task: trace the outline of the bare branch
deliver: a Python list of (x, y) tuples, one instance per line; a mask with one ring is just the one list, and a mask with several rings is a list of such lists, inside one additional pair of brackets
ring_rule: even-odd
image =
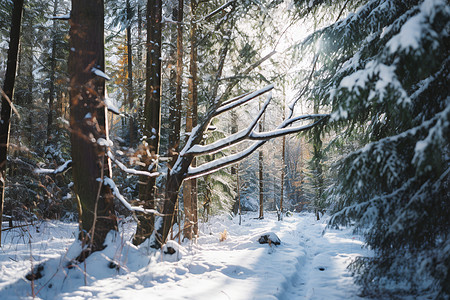
[(302, 126), (292, 127), (286, 128), (282, 128), (267, 132), (260, 133), (258, 132), (252, 132), (250, 136), (249, 137), (250, 140), (268, 140), (279, 137), (287, 135), (292, 133), (296, 133), (307, 130), (313, 127), (327, 119), (329, 117), (328, 115), (325, 117), (323, 117), (314, 123)]
[(255, 143), (246, 149), (238, 153), (228, 156), (209, 162), (197, 167), (189, 167), (187, 175), (184, 180), (200, 177), (209, 174), (240, 161), (252, 154), (253, 152), (266, 143), (266, 141), (260, 141)]
[(218, 115), (230, 110), (243, 104), (248, 102), (265, 93), (273, 89), (275, 85), (271, 84), (259, 90), (249, 94), (246, 96), (236, 101), (234, 101), (225, 105), (222, 105), (215, 111), (214, 116), (218, 116)]
[(289, 106), (290, 112), (288, 118), (289, 119), (291, 118), (294, 112), (294, 108), (296, 104), (303, 96), (305, 94), (309, 87), (310, 82), (312, 81), (312, 77), (315, 71), (319, 55), (316, 54), (313, 61), (313, 66), (307, 80), (306, 84), (303, 88), (302, 91), (300, 91), (295, 100), (290, 103)]
[(252, 92), (248, 92), (248, 93), (243, 94), (226, 101), (225, 101), (221, 103), (220, 102), (220, 107), (227, 105), (240, 99), (250, 94)]
[(248, 67), (242, 74), (243, 75), (248, 75), (249, 73), (260, 65), (275, 54), (278, 52), (275, 50), (274, 50), (259, 60)]
[(213, 16), (222, 11), (234, 3), (237, 0), (232, 0), (227, 3), (221, 6), (215, 10), (204, 17), (203, 19), (209, 21)]
[(115, 158), (111, 151), (108, 151), (107, 154), (108, 157), (123, 171), (130, 174), (137, 175), (141, 175), (149, 177), (156, 177), (160, 175), (160, 173), (158, 172), (150, 172), (132, 169), (131, 168), (127, 168), (125, 165)]
[(310, 119), (325, 118), (329, 117), (329, 114), (310, 114), (306, 115), (303, 115), (295, 117), (290, 118), (285, 120), (280, 126), (284, 127), (283, 128), (296, 122), (301, 120)]
[(21, 119), (19, 112), (17, 110), (11, 100), (6, 94), (0, 86), (0, 92), (1, 94), (6, 100), (9, 104), (12, 110), (15, 112), (19, 119)]
[(241, 73), (234, 76), (236, 79), (229, 83), (221, 97), (223, 98), (227, 96), (238, 82), (241, 77), (247, 75), (265, 61), (277, 53), (275, 49), (273, 51), (262, 58), (248, 67), (248, 68)]
[[(188, 154), (195, 155), (210, 153), (209, 151), (217, 151), (227, 147), (232, 144), (235, 144), (244, 140), (259, 140), (244, 150), (237, 153), (214, 160), (197, 167), (189, 167), (187, 174), (185, 179), (195, 178), (209, 174), (228, 166), (237, 163), (250, 155), (269, 140), (278, 137), (293, 133), (296, 133), (310, 129), (329, 118), (329, 114), (316, 114), (314, 115), (304, 115), (285, 120), (277, 129), (267, 132), (255, 132), (253, 123), (245, 130), (229, 137), (218, 141), (212, 144), (204, 146), (194, 146)], [(311, 124), (301, 126), (285, 128), (295, 122), (309, 119), (319, 119), (319, 120)], [(265, 108), (259, 112), (264, 114)], [(249, 128), (251, 128), (250, 133)]]
[(263, 106), (260, 110), (258, 114), (251, 124), (245, 129), (226, 138), (221, 139), (215, 142), (208, 145), (196, 145), (192, 146), (189, 150), (184, 153), (190, 155), (200, 155), (208, 153), (214, 153), (220, 150), (224, 149), (241, 142), (246, 139), (248, 139), (258, 122), (266, 110), (267, 107), (271, 101), (272, 96), (270, 92)]

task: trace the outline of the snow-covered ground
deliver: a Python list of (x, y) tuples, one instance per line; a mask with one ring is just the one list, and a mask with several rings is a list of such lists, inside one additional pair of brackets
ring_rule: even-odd
[[(337, 230), (328, 229), (323, 236), (327, 218), (317, 221), (314, 215), (309, 213), (295, 214), (278, 223), (275, 214), (266, 213), (265, 220), (257, 220), (255, 214), (247, 214), (242, 216), (242, 225), (238, 224), (238, 218), (216, 217), (209, 222), (200, 224), (201, 235), (195, 243), (182, 243), (177, 254), (172, 255), (166, 254), (161, 251), (151, 252), (144, 245), (137, 249), (129, 241), (135, 225), (131, 222), (122, 224), (122, 234), (108, 239), (109, 246), (103, 251), (92, 254), (85, 263), (74, 265), (68, 262), (79, 254), (80, 246), (75, 240), (77, 225), (73, 223), (51, 222), (40, 223), (38, 227), (22, 228), (4, 232), (0, 257), (0, 299), (12, 299), (32, 297), (47, 299), (225, 299), (357, 299), (358, 289), (346, 267), (351, 259), (359, 255), (370, 255), (370, 251), (362, 248), (361, 237), (353, 234), (351, 229)], [(266, 232), (275, 232), (281, 240), (281, 245), (258, 244), (257, 239)], [(43, 262), (42, 278), (31, 282), (25, 279), (25, 275)], [(220, 235), (225, 229), (227, 238), (221, 242)]]

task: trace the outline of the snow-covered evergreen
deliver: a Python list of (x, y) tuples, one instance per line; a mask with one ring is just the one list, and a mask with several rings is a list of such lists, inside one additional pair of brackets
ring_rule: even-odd
[[(394, 295), (411, 294), (445, 298), (449, 296), (450, 236), (449, 149), (450, 100), (449, 91), (449, 53), (450, 5), (444, 0), (404, 1), (374, 0), (367, 2), (345, 18), (314, 33), (303, 44), (304, 49), (318, 49), (317, 69), (314, 75), (314, 85), (307, 96), (318, 100), (322, 106), (331, 110), (331, 121), (338, 133), (335, 143), (342, 145), (343, 139), (356, 141), (361, 147), (348, 155), (337, 164), (338, 180), (330, 191), (328, 200), (335, 205), (337, 213), (332, 220), (332, 225), (355, 222), (356, 228), (365, 229), (367, 245), (375, 250), (375, 257), (358, 259), (351, 265), (366, 295)], [(349, 1), (353, 5), (358, 1)]]

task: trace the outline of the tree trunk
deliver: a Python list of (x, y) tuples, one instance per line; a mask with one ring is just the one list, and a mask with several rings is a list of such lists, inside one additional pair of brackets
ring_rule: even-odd
[[(259, 217), (260, 219), (264, 219), (264, 193), (263, 172), (263, 151), (259, 149), (259, 155), (258, 159), (259, 165), (258, 167), (259, 171)], [(263, 125), (261, 120), (259, 123), (259, 132), (263, 132)]]
[[(284, 193), (284, 189), (285, 169), (285, 158), (286, 142), (286, 138), (284, 135), (282, 138), (282, 159), (281, 164), (282, 162), (281, 169), (281, 186), (280, 205), (278, 217), (278, 221), (281, 221), (283, 218), (283, 211)], [(285, 108), (285, 103), (283, 100), (282, 104), (283, 108), (283, 121), (284, 121), (286, 117)]]
[(236, 171), (237, 190), (237, 194), (238, 207), (239, 219), (239, 224), (240, 226), (242, 221), (241, 212), (241, 200), (240, 189), (240, 185), (239, 168), (240, 164), (237, 164)]
[(170, 126), (169, 135), (168, 152), (171, 159), (170, 165), (172, 166), (175, 162), (179, 149), (180, 140), (181, 118), (182, 85), (183, 59), (183, 33), (182, 29), (183, 13), (183, 0), (178, 0), (178, 7), (174, 7), (172, 13), (172, 18), (178, 22), (177, 27), (176, 34), (172, 34), (172, 40), (176, 41), (176, 53), (174, 47), (169, 56), (170, 61), (169, 64), (171, 69), (170, 72), (170, 98), (175, 100), (170, 100), (169, 107), (170, 114), (169, 118)]
[[(53, 114), (54, 106), (55, 84), (56, 62), (56, 51), (57, 41), (56, 36), (57, 24), (57, 20), (53, 20), (53, 26), (51, 51), (50, 66), (49, 101), (49, 107), (47, 125), (47, 139), (46, 144), (49, 145), (52, 139)], [(58, 2), (60, 0), (54, 0), (53, 11), (53, 16), (57, 16)]]
[(127, 19), (128, 25), (126, 29), (127, 41), (127, 72), (128, 76), (127, 80), (128, 102), (128, 107), (130, 112), (129, 125), (129, 131), (130, 147), (134, 146), (136, 137), (134, 135), (134, 120), (132, 112), (134, 105), (134, 100), (133, 77), (133, 73), (132, 50), (132, 39), (131, 30), (132, 12), (130, 4), (130, 0), (126, 0), (126, 7)]
[(3, 88), (4, 94), (1, 95), (1, 103), (2, 103), (0, 115), (0, 192), (1, 196), (0, 213), (0, 247), (1, 245), (1, 240), (2, 220), (5, 194), (6, 180), (6, 171), (8, 147), (9, 141), (10, 127), (11, 107), (5, 96), (6, 95), (12, 102), (13, 96), (17, 65), (17, 61), (20, 37), (21, 23), (23, 8), (23, 0), (14, 0), (12, 14), (9, 45), (7, 62), (7, 66)]
[[(192, 14), (191, 18), (190, 41), (191, 45), (190, 60), (190, 75), (188, 83), (188, 97), (189, 103), (187, 108), (186, 125), (186, 132), (191, 132), (193, 128), (197, 125), (197, 110), (198, 98), (197, 83), (198, 79), (197, 70), (197, 49), (196, 38), (197, 25), (194, 20), (197, 8), (197, 1), (193, 0), (191, 2), (191, 12)], [(184, 183), (183, 194), (185, 216), (184, 231), (184, 236), (188, 239), (192, 239), (192, 237), (197, 235), (198, 228), (197, 219), (197, 179), (192, 179)], [(192, 161), (192, 166), (195, 166), (195, 157)]]
[(70, 47), (69, 62), (70, 86), (70, 117), (74, 190), (79, 202), (80, 214), (80, 239), (87, 248), (77, 259), (82, 262), (91, 252), (104, 249), (104, 243), (107, 233), (111, 230), (117, 230), (117, 226), (111, 189), (98, 180), (98, 178), (111, 177), (111, 168), (110, 161), (105, 154), (105, 149), (97, 141), (102, 138), (108, 139), (107, 109), (104, 104), (105, 80), (102, 76), (97, 76), (93, 71), (98, 70), (103, 71), (105, 66), (104, 57), (104, 5), (103, 0), (72, 0), (72, 9), (70, 23)]
[[(175, 93), (174, 101), (171, 100), (169, 105), (170, 115), (170, 121), (169, 141), (168, 145), (169, 149), (168, 153), (170, 158), (170, 169), (172, 168), (179, 154), (180, 138), (181, 125), (182, 95), (183, 51), (183, 30), (182, 25), (184, 0), (178, 0), (178, 7), (174, 7), (172, 12), (174, 20), (177, 20), (176, 35), (176, 54), (173, 53), (174, 58), (171, 64), (170, 82), (171, 86), (170, 98), (173, 99), (173, 90)], [(178, 195), (179, 186), (177, 186), (176, 195)], [(177, 196), (175, 200), (177, 203), (178, 196)], [(167, 179), (169, 182), (169, 173)]]
[[(161, 34), (162, 4), (162, 0), (147, 0), (147, 43), (146, 86), (146, 94), (144, 110), (145, 121), (144, 126), (144, 134), (150, 155), (145, 162), (147, 170), (159, 152), (160, 132), (161, 106), (161, 48), (162, 38)], [(141, 185), (139, 191), (139, 198), (143, 203), (144, 208), (155, 209), (155, 201), (157, 189), (156, 186), (156, 178), (143, 176), (141, 179)], [(154, 216), (150, 214), (139, 216), (136, 234), (133, 242), (136, 246), (140, 244), (153, 233), (154, 227)], [(155, 171), (157, 164), (154, 164), (154, 169), (148, 171)]]
[[(137, 1), (137, 30), (138, 32), (136, 45), (137, 59), (137, 63), (135, 63), (136, 68), (136, 78), (137, 84), (136, 86), (138, 90), (140, 90), (139, 88), (143, 79), (143, 74), (141, 66), (143, 60), (142, 57), (143, 56), (142, 45), (143, 38), (142, 37), (142, 29), (144, 25), (143, 19), (142, 16), (142, 8), (141, 1)], [(142, 102), (143, 97), (142, 94), (144, 94), (140, 92), (136, 94), (137, 100), (137, 104), (139, 108), (143, 107), (143, 100)]]
[[(236, 194), (235, 201), (233, 205), (233, 212), (235, 215), (240, 214), (240, 200), (239, 173), (239, 164), (237, 165), (233, 165), (231, 168), (231, 176), (235, 175), (236, 177), (236, 183), (235, 190)], [(230, 113), (231, 117), (231, 132), (230, 130), (231, 135), (236, 133), (238, 132), (237, 115), (235, 111), (231, 111)]]
[[(322, 200), (324, 189), (324, 183), (322, 163), (323, 157), (322, 150), (322, 146), (321, 131), (318, 127), (312, 129), (313, 153), (313, 172), (314, 180), (313, 178), (314, 183), (313, 187), (315, 192), (314, 206), (315, 206), (317, 220), (320, 220), (320, 216), (319, 212), (322, 208)], [(314, 107), (314, 113), (318, 113), (320, 107), (315, 102)]]

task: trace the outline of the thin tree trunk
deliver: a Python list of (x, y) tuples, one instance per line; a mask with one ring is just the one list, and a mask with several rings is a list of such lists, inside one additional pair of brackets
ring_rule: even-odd
[(80, 214), (80, 233), (79, 238), (87, 247), (77, 259), (82, 262), (90, 253), (103, 249), (106, 236), (110, 230), (117, 230), (117, 225), (111, 189), (102, 183), (98, 178), (111, 177), (111, 168), (110, 161), (105, 154), (105, 149), (97, 142), (100, 138), (108, 139), (107, 109), (104, 104), (105, 80), (102, 76), (97, 76), (93, 71), (97, 70), (104, 71), (105, 64), (104, 57), (104, 5), (103, 0), (72, 0), (72, 9), (70, 23), (70, 46), (69, 63), (70, 85), (70, 117), (74, 190), (79, 202)]
[[(237, 180), (235, 192), (236, 190), (236, 195), (235, 201), (233, 205), (233, 212), (236, 216), (239, 212), (240, 214), (239, 209), (240, 201), (239, 196), (240, 198), (239, 191), (239, 178), (238, 169), (239, 165), (233, 165), (231, 168), (231, 175), (235, 175)], [(235, 111), (234, 110), (230, 112), (231, 116), (231, 134), (234, 134), (238, 132), (237, 115)]]
[[(259, 217), (260, 219), (264, 219), (264, 205), (263, 207), (264, 201), (264, 193), (263, 172), (263, 151), (259, 150), (258, 162), (259, 162), (259, 212)], [(259, 123), (259, 132), (263, 132), (263, 125), (261, 120)]]
[[(144, 134), (151, 156), (147, 158), (146, 165), (146, 170), (151, 164), (153, 159), (155, 159), (159, 152), (160, 136), (161, 102), (161, 51), (162, 35), (161, 37), (162, 4), (162, 0), (147, 0), (147, 43), (146, 86), (146, 94), (144, 112), (145, 117), (144, 130)], [(139, 191), (139, 198), (143, 203), (144, 208), (154, 209), (157, 189), (155, 177), (141, 177), (142, 184)], [(150, 214), (139, 216), (136, 234), (133, 243), (137, 245), (141, 244), (146, 238), (150, 237), (154, 229), (154, 216)], [(154, 164), (154, 169), (149, 171), (155, 171), (157, 164)]]
[[(140, 86), (143, 79), (142, 68), (141, 69), (142, 59), (142, 40), (143, 42), (142, 33), (142, 28), (144, 24), (142, 17), (142, 8), (141, 3), (142, 2), (138, 1), (137, 6), (137, 28), (138, 32), (136, 45), (137, 51), (137, 61), (136, 65), (137, 67), (136, 71), (137, 83), (137, 89), (139, 89), (139, 85)], [(137, 103), (138, 107), (142, 107), (143, 106), (142, 95), (144, 93), (139, 92), (137, 95)]]
[[(49, 101), (49, 107), (47, 125), (47, 145), (49, 145), (51, 141), (52, 137), (53, 115), (54, 106), (55, 84), (56, 62), (56, 47), (57, 39), (56, 41), (57, 20), (53, 20), (52, 42), (51, 51), (50, 66), (50, 70)], [(54, 0), (53, 11), (53, 16), (57, 16), (58, 2), (60, 0)]]
[[(178, 138), (178, 143), (180, 139), (181, 123), (182, 102), (183, 66), (183, 24), (182, 26), (184, 11), (184, 0), (178, 0), (177, 35), (177, 60), (176, 83), (176, 118), (174, 130), (177, 134)], [(175, 149), (178, 150), (178, 147)]]
[[(193, 0), (191, 2), (191, 18), (190, 41), (191, 45), (190, 60), (190, 75), (188, 83), (188, 97), (189, 103), (187, 108), (186, 125), (186, 132), (191, 132), (193, 128), (197, 125), (197, 107), (198, 101), (197, 80), (198, 82), (197, 73), (197, 49), (196, 38), (197, 25), (194, 19), (196, 15), (197, 5), (197, 1)], [(189, 239), (197, 235), (198, 226), (197, 221), (197, 179), (192, 179), (184, 182), (183, 195), (185, 215), (184, 232), (184, 236)], [(195, 157), (192, 161), (192, 166), (195, 166)]]
[[(314, 182), (315, 198), (314, 200), (316, 216), (317, 220), (320, 220), (320, 213), (324, 187), (323, 171), (322, 166), (322, 144), (321, 133), (320, 129), (316, 127), (312, 131), (313, 139), (312, 137), (313, 143), (313, 166)], [(314, 107), (314, 112), (316, 115), (319, 111), (319, 106), (315, 102)]]
[(171, 60), (169, 63), (171, 69), (170, 72), (170, 94), (171, 100), (169, 104), (169, 109), (170, 113), (169, 120), (170, 124), (169, 139), (169, 155), (171, 158), (171, 166), (174, 164), (179, 151), (180, 138), (181, 120), (182, 83), (183, 61), (183, 32), (182, 28), (183, 14), (183, 0), (178, 0), (178, 7), (174, 7), (172, 13), (172, 18), (178, 22), (177, 25), (176, 34), (172, 34), (172, 39), (176, 41), (176, 54), (174, 48), (169, 56)]
[[(182, 82), (183, 62), (183, 32), (182, 28), (183, 14), (183, 0), (179, 0), (177, 6), (174, 4), (172, 8), (172, 19), (178, 21), (176, 29), (171, 32), (171, 45), (176, 44), (176, 48), (171, 46), (169, 57), (170, 78), (169, 79), (169, 96), (171, 100), (169, 102), (169, 126), (168, 153), (170, 158), (169, 169), (171, 169), (175, 163), (178, 157), (180, 141), (181, 119)], [(176, 212), (174, 209), (173, 214), (180, 212), (179, 205), (179, 201), (176, 201)], [(181, 219), (177, 217), (174, 221), (180, 224)], [(169, 180), (170, 175), (168, 174), (167, 179)]]
[(240, 164), (237, 164), (236, 171), (237, 189), (238, 208), (239, 218), (239, 225), (241, 225), (242, 218), (241, 217), (241, 200), (240, 189), (240, 185), (239, 168)]
[[(280, 222), (283, 218), (283, 211), (284, 193), (284, 189), (285, 169), (285, 158), (286, 142), (286, 138), (287, 137), (283, 136), (282, 141), (282, 153), (281, 180), (281, 186), (280, 205), (278, 219)], [(283, 101), (283, 121), (284, 121), (286, 117), (285, 112), (285, 104)]]
[(8, 54), (7, 62), (7, 66), (3, 88), (4, 94), (1, 95), (1, 103), (2, 103), (0, 115), (0, 192), (1, 196), (0, 213), (0, 247), (1, 245), (1, 232), (6, 182), (6, 169), (10, 129), (11, 107), (5, 96), (6, 95), (11, 101), (13, 98), (16, 73), (20, 37), (21, 23), (24, 0), (14, 0), (13, 5)]
[(128, 76), (127, 80), (128, 102), (128, 107), (130, 112), (129, 127), (129, 134), (130, 144), (131, 148), (135, 143), (134, 128), (134, 120), (132, 112), (134, 105), (134, 100), (133, 77), (132, 44), (131, 25), (132, 17), (132, 12), (130, 4), (130, 0), (126, 0), (126, 9), (128, 25), (126, 29), (127, 41), (127, 72)]

